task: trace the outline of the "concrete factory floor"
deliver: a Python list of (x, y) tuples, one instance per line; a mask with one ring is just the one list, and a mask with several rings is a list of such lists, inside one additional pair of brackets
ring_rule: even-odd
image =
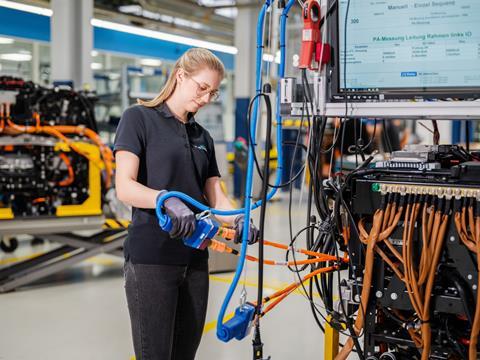
[[(123, 285), (123, 260), (112, 256), (103, 255), (86, 261), (81, 264), (11, 293), (0, 295), (0, 317), (1, 321), (0, 350), (0, 359), (19, 360), (134, 360), (129, 321)], [(262, 338), (265, 345), (263, 355), (271, 355), (272, 360), (303, 359), (323, 359), (323, 345), (324, 337), (315, 323), (309, 304), (302, 292), (298, 291), (291, 295), (262, 320)], [(252, 359), (252, 350), (250, 337), (242, 341), (232, 340), (228, 345), (217, 340), (215, 333), (217, 315), (232, 278), (233, 273), (211, 274), (209, 302), (205, 331), (197, 356), (199, 360), (221, 360)], [(288, 244), (289, 232), (287, 216), (288, 204), (286, 194), (281, 194), (281, 200), (271, 203), (267, 216), (266, 239)], [(270, 293), (298, 279), (284, 267), (270, 267), (265, 272), (265, 292)], [(0, 254), (0, 266), (6, 266), (14, 260), (38, 251), (53, 245), (47, 244), (32, 248), (26, 241), (13, 255)], [(248, 293), (248, 300), (256, 301), (256, 265), (248, 264), (246, 275), (241, 279)], [(305, 209), (296, 198), (293, 203), (294, 231), (303, 227)], [(284, 252), (267, 248), (266, 258), (284, 260)], [(229, 312), (238, 305), (240, 286), (232, 301)], [(249, 248), (251, 255), (257, 255), (256, 245)], [(317, 295), (316, 302), (321, 302)], [(258, 217), (259, 210), (254, 215)]]

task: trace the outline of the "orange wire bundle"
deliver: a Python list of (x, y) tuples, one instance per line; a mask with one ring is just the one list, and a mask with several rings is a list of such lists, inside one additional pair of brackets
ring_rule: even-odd
[[(348, 255), (341, 258), (331, 255), (303, 249), (298, 249), (274, 242), (266, 240), (264, 240), (264, 245), (270, 246), (280, 249), (294, 251), (312, 257), (308, 259), (293, 261), (285, 261), (263, 260), (264, 265), (291, 266), (309, 264), (314, 264), (324, 262), (349, 263)], [(300, 281), (292, 283), (271, 295), (264, 298), (263, 303), (264, 305), (272, 301), (262, 312), (262, 316), (269, 312), (283, 300), (305, 282), (315, 276), (325, 273), (332, 272), (339, 269), (339, 265), (333, 265), (316, 269), (303, 277)], [(239, 256), (239, 252), (220, 241), (212, 239), (210, 241), (209, 248), (215, 251), (228, 253)], [(234, 230), (223, 227), (220, 227), (216, 235), (229, 240), (233, 239), (235, 234)], [(253, 262), (259, 262), (258, 258), (248, 255), (247, 254), (246, 259)]]
[[(461, 212), (457, 211), (454, 218), (456, 229), (461, 240), (468, 249), (476, 254), (477, 260), (477, 269), (478, 273), (477, 278), (477, 298), (474, 317), (470, 336), (469, 347), (469, 360), (477, 359), (477, 350), (478, 338), (480, 331), (480, 298), (479, 294), (480, 290), (480, 215), (474, 216), (473, 205), (468, 206), (468, 228), (467, 225), (467, 210), (465, 204), (462, 208)], [(480, 212), (478, 208), (479, 204), (477, 200), (477, 213)]]
[(90, 156), (77, 147), (75, 145), (66, 135), (77, 134), (75, 135), (84, 136), (90, 139), (93, 143), (99, 147), (106, 173), (105, 184), (106, 188), (110, 188), (113, 175), (113, 154), (110, 148), (104, 144), (97, 133), (90, 129), (83, 126), (61, 125), (55, 126), (45, 125), (41, 125), (40, 120), (40, 115), (37, 113), (32, 114), (35, 121), (35, 126), (24, 126), (15, 124), (12, 120), (10, 114), (10, 104), (2, 104), (0, 114), (0, 132), (15, 135), (23, 133), (31, 134), (42, 133), (53, 136), (66, 143), (71, 149), (95, 163), (98, 163), (89, 157)]
[[(416, 266), (413, 260), (413, 239), (416, 221), (420, 213), (422, 197), (410, 195), (412, 201), (406, 205), (404, 217), (404, 225), (402, 247), (402, 254), (398, 252), (388, 238), (396, 228), (403, 213), (403, 205), (387, 204), (384, 211), (378, 209), (373, 218), (373, 224), (370, 234), (366, 231), (363, 218), (359, 223), (360, 240), (367, 245), (364, 277), (360, 307), (365, 309), (368, 303), (370, 292), (373, 262), (373, 253), (376, 252), (392, 269), (399, 279), (404, 282), (414, 310), (422, 323), (420, 337), (412, 328), (408, 331), (417, 347), (422, 348), (422, 360), (428, 359), (431, 345), (430, 311), (431, 298), (435, 277), (436, 269), (439, 263), (449, 219), (448, 211), (435, 210), (433, 205), (424, 204), (422, 211), (422, 237), (423, 245), (417, 273)], [(353, 348), (353, 340), (350, 338), (335, 359), (346, 359)], [(364, 324), (363, 312), (359, 311), (355, 324), (355, 330), (358, 335)], [(382, 241), (393, 255), (395, 259), (393, 260), (377, 245)], [(400, 264), (401, 268), (396, 264)]]

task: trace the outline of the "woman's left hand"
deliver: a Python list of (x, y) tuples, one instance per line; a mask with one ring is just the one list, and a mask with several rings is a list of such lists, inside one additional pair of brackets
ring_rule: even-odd
[[(234, 229), (236, 233), (235, 235), (234, 242), (238, 244), (242, 242), (243, 236), (243, 231), (245, 226), (244, 222), (245, 222), (243, 213), (241, 214), (236, 217), (234, 221)], [(249, 231), (248, 236), (248, 244), (251, 245), (257, 242), (258, 241), (259, 231), (257, 227), (254, 224), (252, 219), (250, 219), (250, 225), (248, 231)]]

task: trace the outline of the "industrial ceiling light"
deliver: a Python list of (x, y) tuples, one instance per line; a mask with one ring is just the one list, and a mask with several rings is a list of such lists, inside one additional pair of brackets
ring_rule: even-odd
[(0, 37), (0, 44), (5, 45), (14, 43), (14, 40), (12, 38)]
[(275, 62), (278, 64), (280, 64), (281, 57), (280, 50), (277, 50), (276, 54), (275, 55)]
[[(212, 50), (235, 55), (238, 51), (236, 47), (182, 36), (131, 26), (98, 19), (92, 19), (91, 22), (92, 26), (143, 36), (171, 42), (192, 46), (206, 48)], [(0, 6), (27, 12), (51, 17), (53, 13), (53, 10), (40, 7), (17, 3), (12, 1), (4, 0), (0, 0)]]
[(161, 66), (162, 62), (162, 61), (158, 59), (149, 58), (145, 58), (140, 60), (140, 64), (143, 66), (148, 66), (157, 67)]
[(275, 63), (280, 64), (280, 53), (281, 52), (277, 51), (275, 56), (271, 54), (268, 53), (264, 53), (263, 56), (263, 61), (270, 62), (274, 62), (275, 60)]
[(20, 62), (29, 61), (32, 59), (32, 55), (31, 54), (19, 53), (8, 53), (4, 54), (0, 54), (0, 59), (2, 60), (11, 61), (15, 61)]
[(93, 62), (92, 64), (91, 62), (91, 69), (94, 70), (99, 70), (103, 69), (103, 65), (102, 64), (97, 62)]
[(268, 53), (264, 53), (263, 56), (263, 61), (269, 62), (273, 62), (274, 61), (274, 57), (273, 55)]
[(218, 15), (233, 19), (237, 17), (238, 11), (236, 7), (236, 0), (197, 0), (197, 3), (201, 6), (210, 7), (214, 8), (214, 13)]
[(131, 14), (153, 20), (190, 28), (195, 29), (208, 29), (200, 23), (168, 15), (162, 14), (144, 9), (139, 5), (125, 5), (117, 8), (121, 13)]
[(8, 8), (22, 11), (46, 16), (51, 16), (54, 12), (50, 9), (19, 3), (12, 1), (4, 0), (0, 0), (0, 6)]
[(123, 32), (157, 39), (181, 44), (198, 47), (206, 48), (212, 50), (230, 54), (237, 54), (238, 51), (236, 47), (186, 37), (137, 27), (112, 22), (98, 19), (92, 19), (91, 24), (96, 27), (108, 29)]

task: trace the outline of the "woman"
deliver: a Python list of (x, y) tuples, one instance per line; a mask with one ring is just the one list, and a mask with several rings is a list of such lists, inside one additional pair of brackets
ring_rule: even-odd
[[(196, 48), (189, 50), (178, 59), (165, 85), (156, 98), (150, 101), (142, 101), (125, 111), (118, 126), (115, 141), (116, 175), (116, 189), (118, 198), (133, 208), (132, 221), (124, 247), (125, 257), (125, 288), (131, 323), (136, 360), (194, 359), (202, 334), (207, 306), (208, 288), (208, 252), (184, 246), (182, 239), (194, 231), (196, 209), (175, 198), (169, 198), (164, 204), (165, 211), (172, 220), (173, 227), (170, 233), (162, 232), (155, 214), (157, 198), (168, 191), (180, 191), (213, 208), (232, 209), (231, 203), (221, 189), (213, 141), (209, 133), (194, 120), (194, 114), (202, 107), (218, 96), (219, 87), (224, 75), (224, 67), (220, 60), (208, 50)], [(233, 225), (237, 231), (236, 242), (240, 241), (243, 228), (243, 216), (231, 217), (220, 217), (220, 221)], [(252, 223), (249, 228), (249, 243), (256, 242), (257, 230)]]

